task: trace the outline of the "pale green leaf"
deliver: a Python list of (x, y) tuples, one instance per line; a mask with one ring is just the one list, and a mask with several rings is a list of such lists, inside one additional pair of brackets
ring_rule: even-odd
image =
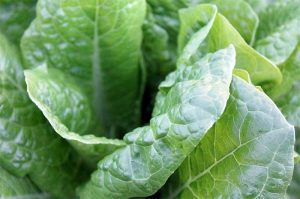
[(27, 86), (27, 92), (32, 100), (40, 109), (58, 134), (69, 142), (82, 156), (87, 162), (94, 163), (93, 165), (105, 156), (111, 153), (116, 149), (124, 145), (122, 141), (115, 139), (108, 139), (104, 137), (97, 137), (92, 134), (88, 135), (82, 135), (84, 132), (85, 134), (98, 130), (92, 128), (96, 126), (91, 123), (93, 114), (92, 115), (91, 105), (81, 89), (78, 85), (76, 85), (74, 80), (61, 72), (61, 71), (53, 68), (49, 68), (46, 65), (25, 71), (25, 78)]
[[(217, 7), (207, 4), (197, 6), (180, 10), (180, 16), (181, 24), (179, 38), (179, 48), (182, 53), (178, 63), (180, 65), (188, 62), (192, 62), (199, 57), (201, 57), (208, 52), (213, 52), (219, 49), (221, 49), (231, 44), (235, 45), (237, 56), (235, 67), (246, 70), (249, 74), (254, 84), (264, 85), (265, 84), (280, 84), (282, 76), (279, 69), (267, 59), (258, 53), (246, 43), (225, 17), (218, 13), (217, 12)], [(195, 54), (191, 53), (197, 51)]]
[(80, 196), (82, 199), (95, 198), (119, 198), (140, 197), (152, 195), (162, 187), (170, 176), (180, 165), (186, 157), (197, 145), (209, 129), (220, 116), (225, 108), (226, 102), (229, 95), (229, 85), (231, 81), (232, 72), (235, 62), (235, 49), (231, 46), (226, 49), (219, 51), (214, 54), (208, 55), (210, 61), (204, 65), (202, 60), (177, 71), (178, 77), (174, 83), (167, 88), (160, 87), (168, 94), (164, 97), (162, 109), (160, 113), (151, 119), (149, 126), (135, 129), (133, 132), (126, 134), (125, 139), (127, 146), (120, 149), (100, 161), (98, 165), (98, 170), (93, 173), (91, 179), (80, 191)]
[(234, 69), (233, 73), (234, 75), (239, 77), (249, 83), (251, 83), (251, 79), (248, 72), (246, 70), (240, 69)]
[(249, 4), (250, 4), (253, 9), (256, 13), (259, 13), (265, 9), (273, 0), (244, 0)]
[[(214, 4), (218, 7), (218, 11), (225, 17), (240, 34), (244, 39), (247, 43), (252, 44), (254, 41), (257, 27), (258, 27), (259, 20), (257, 15), (248, 3), (247, 3), (243, 0), (201, 0), (201, 3), (207, 3)], [(193, 0), (189, 0), (192, 2), (191, 5), (197, 5), (195, 1)]]
[(184, 199), (197, 198), (284, 198), (288, 186), (291, 180), (293, 171), (294, 132), (294, 128), (289, 124), (274, 103), (265, 94), (243, 80), (238, 78), (234, 78), (230, 90), (231, 95), (228, 101), (226, 109), (222, 116), (209, 131), (196, 148), (180, 167), (170, 182), (169, 194), (166, 194), (168, 198), (180, 198)]

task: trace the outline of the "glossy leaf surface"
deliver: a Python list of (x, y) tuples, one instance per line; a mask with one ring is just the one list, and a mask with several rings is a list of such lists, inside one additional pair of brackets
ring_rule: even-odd
[(107, 136), (113, 137), (119, 135), (138, 125), (140, 116), (141, 78), (141, 70), (139, 65), (140, 47), (142, 36), (142, 25), (144, 18), (146, 7), (144, 0), (114, 0), (113, 2), (102, 0), (39, 0), (37, 8), (37, 17), (23, 36), (21, 45), (26, 66), (31, 68), (37, 67), (46, 62), (50, 68), (57, 68), (67, 75), (70, 75), (82, 89), (92, 105), (95, 113), (94, 118), (98, 119), (99, 126), (105, 129)]
[(22, 177), (26, 175), (30, 176), (33, 182), (37, 184), (42, 190), (48, 191), (53, 194), (60, 197), (69, 197), (73, 195), (75, 186), (74, 175), (76, 171), (76, 165), (69, 161), (71, 149), (66, 142), (57, 136), (43, 115), (30, 100), (27, 94), (23, 71), (23, 67), (17, 50), (8, 43), (4, 36), (0, 35), (0, 108), (0, 122), (1, 126), (0, 131), (0, 164), (14, 175)]

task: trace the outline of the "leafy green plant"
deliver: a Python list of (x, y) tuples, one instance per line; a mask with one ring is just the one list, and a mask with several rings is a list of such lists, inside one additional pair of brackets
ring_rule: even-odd
[(183, 0), (179, 1), (159, 0), (116, 0), (112, 1), (96, 0), (13, 0), (0, 2), (0, 197), (49, 198), (78, 198), (86, 199), (151, 197), (156, 198), (298, 198), (300, 191), (300, 173), (298, 162), (300, 150), (300, 36), (300, 0), (257, 1), (253, 0)]

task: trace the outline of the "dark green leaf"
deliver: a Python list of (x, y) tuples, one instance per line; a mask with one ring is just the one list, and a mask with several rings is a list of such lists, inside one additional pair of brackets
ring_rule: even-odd
[(23, 34), (26, 29), (35, 16), (35, 8), (37, 0), (1, 0), (0, 3), (0, 31), (12, 42), (18, 45)]
[(38, 187), (57, 196), (69, 198), (73, 195), (75, 186), (74, 175), (76, 171), (76, 165), (69, 161), (71, 149), (64, 141), (57, 136), (41, 113), (30, 100), (27, 94), (23, 71), (18, 52), (6, 40), (4, 36), (0, 35), (0, 119), (0, 165), (15, 175), (21, 177), (28, 175)]
[(131, 129), (139, 124), (140, 116), (140, 103), (142, 82), (141, 71), (139, 64), (140, 50), (140, 46), (142, 38), (142, 25), (146, 9), (145, 0), (130, 0), (126, 1), (122, 0), (107, 1), (103, 0), (39, 0), (37, 8), (37, 16), (23, 37), (21, 44), (25, 61), (28, 68), (37, 67), (46, 61), (49, 68), (57, 68), (67, 75), (72, 76), (85, 93), (93, 107), (95, 114), (94, 118), (98, 119), (99, 126), (103, 127), (110, 137), (118, 135), (129, 129)]

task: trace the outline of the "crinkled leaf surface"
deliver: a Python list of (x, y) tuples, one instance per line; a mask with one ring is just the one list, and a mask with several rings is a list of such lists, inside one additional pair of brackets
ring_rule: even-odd
[(62, 139), (57, 136), (43, 115), (30, 100), (27, 94), (23, 71), (18, 52), (6, 40), (4, 36), (0, 35), (0, 119), (0, 163), (5, 169), (18, 176), (24, 176), (28, 174), (34, 182), (41, 189), (49, 192), (57, 196), (64, 197), (69, 197), (73, 194), (74, 188), (74, 172), (76, 172), (76, 164), (72, 164), (68, 159), (70, 155), (71, 149)]
[(140, 116), (141, 77), (139, 64), (140, 48), (142, 36), (142, 25), (144, 18), (146, 7), (144, 0), (116, 0), (112, 1), (98, 0), (39, 0), (37, 8), (37, 17), (26, 32), (22, 39), (21, 45), (23, 52), (23, 56), (26, 62), (26, 66), (31, 68), (40, 66), (43, 62), (47, 62), (49, 68), (56, 68), (71, 76), (83, 90), (93, 106), (95, 114), (102, 126), (111, 137), (115, 136), (119, 132), (123, 132), (138, 125)]
[(31, 21), (32, 21), (35, 15), (35, 8), (37, 0), (1, 0), (0, 3), (0, 31), (12, 42), (16, 44), (19, 44), (21, 38), (24, 32), (29, 25)]
[[(237, 55), (236, 62), (236, 68), (244, 69), (249, 73), (252, 81), (256, 84), (268, 84), (273, 83), (277, 84), (281, 82), (282, 77), (279, 69), (267, 59), (258, 53), (247, 44), (225, 17), (218, 13), (216, 7), (208, 4), (204, 4), (193, 7), (180, 10), (180, 16), (181, 24), (179, 38), (179, 50), (183, 52), (178, 62), (179, 66), (183, 62), (192, 61), (206, 54), (208, 52), (213, 52), (219, 49), (221, 49), (231, 44), (235, 46)], [(189, 51), (194, 51), (198, 48), (197, 54), (190, 55)], [(190, 43), (189, 48), (183, 49), (188, 42)]]
[[(202, 61), (186, 67), (180, 71), (181, 77), (170, 87), (161, 107), (161, 112), (151, 119), (149, 126), (135, 129), (133, 132), (126, 134), (125, 139), (127, 146), (116, 151), (99, 162), (98, 166), (98, 170), (93, 173), (90, 181), (81, 189), (80, 194), (81, 198), (85, 199), (92, 198), (122, 198), (150, 196), (161, 188), (172, 173), (178, 168), (185, 158), (196, 146), (208, 130), (220, 116), (225, 108), (226, 102), (229, 95), (229, 85), (231, 81), (231, 76), (235, 61), (235, 51), (232, 45), (226, 49), (218, 51)], [(209, 59), (209, 63), (204, 61)]]
[(222, 116), (209, 131), (196, 148), (180, 167), (170, 182), (172, 188), (167, 196), (169, 198), (235, 198), (284, 198), (286, 191), (291, 179), (293, 171), (294, 129), (285, 119), (277, 107), (265, 94), (243, 80), (234, 77), (230, 91), (231, 95), (228, 101), (226, 109)]
[(11, 174), (1, 167), (0, 168), (0, 198), (16, 196), (23, 195), (33, 194), (38, 193), (38, 190), (37, 189), (27, 177), (21, 178), (16, 177)]
[(93, 121), (93, 117), (91, 108), (89, 101), (83, 93), (81, 89), (72, 78), (66, 76), (59, 70), (53, 68), (49, 68), (45, 65), (31, 70), (25, 70), (25, 78), (27, 85), (27, 90), (31, 99), (40, 109), (51, 124), (52, 126), (59, 135), (70, 142), (73, 147), (80, 153), (85, 160), (91, 163), (94, 163), (98, 161), (103, 157), (125, 144), (121, 140), (113, 139), (108, 139), (104, 137), (97, 137), (92, 134), (88, 135), (79, 135), (83, 132), (87, 132), (97, 130), (89, 128), (94, 125), (89, 123)]
[(270, 59), (276, 64), (280, 64), (285, 62), (296, 48), (299, 40), (300, 32), (300, 0), (280, 0), (266, 7), (268, 8), (259, 14), (260, 22), (257, 34), (257, 40), (254, 45), (255, 49)]

